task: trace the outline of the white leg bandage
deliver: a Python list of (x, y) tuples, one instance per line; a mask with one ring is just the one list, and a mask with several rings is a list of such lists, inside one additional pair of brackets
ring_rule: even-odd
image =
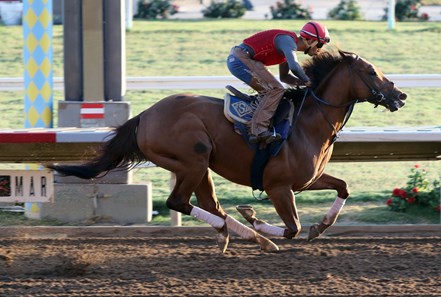
[(193, 206), (193, 208), (191, 211), (190, 215), (194, 217), (199, 220), (203, 221), (207, 223), (213, 227), (217, 229), (219, 229), (223, 227), (225, 223), (225, 221), (220, 217), (210, 213), (196, 206)]
[(263, 221), (259, 220), (255, 220), (253, 224), (253, 225), (256, 230), (257, 231), (261, 232), (275, 236), (283, 237), (285, 229), (283, 228), (271, 225)]
[(248, 227), (243, 224), (232, 217), (228, 215), (227, 216), (225, 221), (228, 229), (231, 230), (243, 238), (247, 240), (252, 240), (256, 238), (256, 234), (255, 231)]
[(323, 223), (327, 225), (331, 225), (334, 223), (338, 216), (344, 205), (346, 200), (342, 198), (338, 197), (337, 197), (328, 212), (323, 219)]

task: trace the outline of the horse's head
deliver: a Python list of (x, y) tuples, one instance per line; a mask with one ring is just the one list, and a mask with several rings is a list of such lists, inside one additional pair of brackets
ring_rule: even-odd
[(353, 96), (361, 101), (367, 101), (377, 106), (380, 105), (385, 107), (392, 112), (396, 111), (406, 103), (404, 101), (407, 97), (407, 95), (395, 86), (394, 83), (387, 79), (379, 69), (364, 59), (354, 54), (341, 51), (339, 51), (340, 55), (349, 63), (349, 67), (353, 81), (352, 84), (353, 92), (352, 96)]

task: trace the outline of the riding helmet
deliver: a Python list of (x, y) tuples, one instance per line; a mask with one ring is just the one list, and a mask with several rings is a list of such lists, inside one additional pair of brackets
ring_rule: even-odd
[(314, 21), (313, 21), (306, 23), (301, 30), (300, 33), (301, 36), (306, 39), (311, 39), (316, 40), (320, 43), (326, 44), (330, 42), (330, 38), (329, 33), (327, 29), (324, 25)]

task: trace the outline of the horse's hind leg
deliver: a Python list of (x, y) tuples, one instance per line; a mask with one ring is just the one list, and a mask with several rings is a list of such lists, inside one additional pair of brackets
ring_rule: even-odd
[(285, 224), (287, 228), (282, 228), (277, 226), (271, 225), (264, 221), (257, 218), (254, 209), (250, 206), (243, 206), (239, 205), (237, 209), (242, 215), (257, 231), (276, 236), (283, 237), (290, 239), (295, 237), (301, 232), (301, 226), (296, 206), (294, 194), (291, 189), (283, 187), (272, 188), (266, 191), (278, 214)]
[(256, 212), (251, 205), (239, 205), (235, 207), (241, 215), (253, 226), (256, 231), (275, 236), (282, 237), (286, 237), (289, 233), (288, 229), (276, 226), (270, 224), (265, 221), (258, 218)]
[(320, 223), (312, 225), (309, 232), (308, 240), (312, 240), (320, 236), (328, 228), (334, 224), (338, 217), (346, 201), (349, 196), (349, 191), (346, 182), (340, 179), (334, 177), (327, 174), (323, 174), (317, 181), (308, 188), (308, 190), (336, 189), (337, 193), (337, 196), (332, 206), (325, 215)]
[(184, 173), (175, 173), (176, 177), (176, 182), (173, 190), (166, 202), (166, 206), (170, 209), (180, 212), (184, 214), (192, 216), (207, 223), (216, 229), (221, 229), (225, 224), (224, 218), (221, 216), (215, 215), (200, 208), (196, 206), (193, 206), (190, 202), (191, 195), (196, 189), (201, 181), (203, 174), (195, 174), (197, 172), (187, 171)]
[(218, 232), (218, 245), (224, 253), (228, 244), (228, 229), (229, 229), (236, 233), (244, 239), (258, 243), (262, 250), (269, 252), (279, 251), (279, 248), (272, 241), (254, 231), (254, 230), (244, 225), (225, 213), (220, 204), (216, 196), (210, 170), (208, 170), (195, 191), (196, 196), (200, 207), (217, 216), (225, 218), (226, 225), (221, 228), (217, 228)]
[[(197, 188), (196, 187), (195, 193), (199, 206), (203, 209), (217, 216), (222, 218), (226, 218), (227, 214), (225, 213), (218, 200), (214, 188), (214, 184), (211, 175), (211, 171), (208, 169), (205, 174)], [(216, 228), (218, 233), (217, 238), (217, 242), (219, 247), (224, 254), (228, 246), (229, 240), (228, 228), (225, 223), (221, 228)]]

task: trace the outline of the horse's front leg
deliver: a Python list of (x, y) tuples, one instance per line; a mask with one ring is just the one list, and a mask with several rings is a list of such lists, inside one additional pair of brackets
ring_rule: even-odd
[(310, 228), (309, 233), (308, 240), (310, 241), (320, 236), (324, 231), (335, 223), (350, 193), (348, 188), (346, 182), (340, 179), (334, 177), (327, 174), (323, 174), (317, 181), (308, 188), (308, 190), (316, 190), (333, 189), (337, 191), (337, 196), (332, 206), (325, 215), (320, 223), (315, 224)]

